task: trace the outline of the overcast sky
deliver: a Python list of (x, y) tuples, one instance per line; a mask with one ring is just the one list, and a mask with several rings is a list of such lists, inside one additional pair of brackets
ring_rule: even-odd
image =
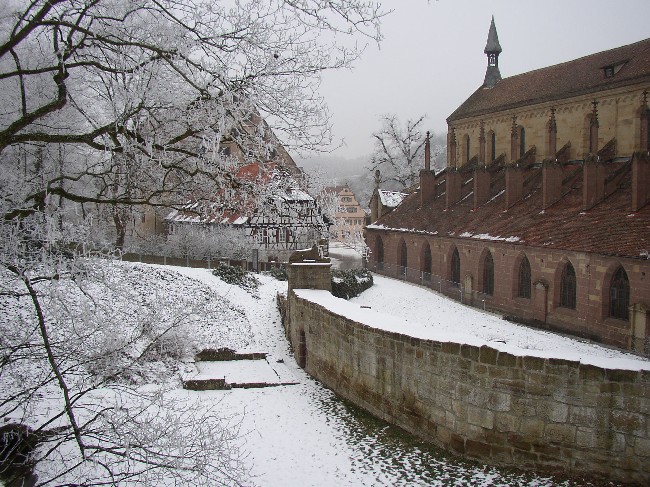
[(446, 117), (483, 83), (487, 62), (484, 50), (491, 18), (493, 14), (503, 52), (499, 58), (499, 67), (503, 78), (638, 41), (650, 37), (650, 0), (418, 0), (381, 0), (382, 5), (394, 12), (384, 19), (382, 29), (385, 39), (379, 48), (371, 44), (353, 70), (328, 73), (324, 75), (321, 90), (330, 107), (335, 137), (345, 140), (346, 145), (333, 154), (348, 159), (372, 153), (371, 133), (379, 128), (380, 114), (393, 113), (403, 120), (427, 114), (426, 129), (446, 133)]

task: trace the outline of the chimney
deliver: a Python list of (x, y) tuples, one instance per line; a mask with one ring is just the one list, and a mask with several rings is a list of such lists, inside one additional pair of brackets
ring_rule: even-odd
[(554, 161), (550, 160), (543, 161), (542, 170), (543, 198), (542, 207), (544, 209), (548, 208), (561, 199), (562, 195), (562, 189), (563, 171), (561, 165)]
[(634, 153), (632, 161), (632, 211), (635, 212), (645, 206), (650, 200), (650, 157), (648, 151)]
[(475, 169), (473, 181), (474, 181), (474, 208), (477, 208), (487, 202), (490, 196), (490, 188), (491, 178), (490, 174), (485, 167), (482, 167)]
[(510, 208), (517, 202), (522, 199), (524, 186), (523, 172), (518, 166), (510, 165), (506, 166), (505, 177), (505, 193), (506, 209)]
[(590, 209), (602, 200), (604, 196), (605, 180), (605, 166), (599, 162), (597, 156), (589, 156), (584, 160), (583, 171), (583, 211)]
[(462, 187), (462, 177), (459, 171), (455, 168), (449, 168), (446, 172), (446, 208), (450, 207), (456, 203), (461, 199)]

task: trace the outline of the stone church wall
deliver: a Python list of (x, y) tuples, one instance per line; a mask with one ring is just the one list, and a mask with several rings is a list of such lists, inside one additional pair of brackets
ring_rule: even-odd
[[(480, 295), (487, 308), (516, 317), (535, 326), (571, 334), (626, 349), (647, 353), (650, 330), (650, 315), (647, 311), (650, 297), (650, 259), (626, 259), (579, 252), (532, 248), (516, 244), (443, 237), (428, 237), (400, 232), (374, 230), (368, 233), (367, 241), (371, 249), (371, 259), (376, 259), (379, 236), (384, 249), (384, 269), (394, 269), (401, 264), (400, 244), (403, 239), (408, 249), (407, 262), (408, 269), (407, 280), (425, 285), (431, 285), (421, 280), (420, 271), (423, 267), (423, 247), (428, 244), (431, 252), (431, 274), (446, 280), (451, 280), (451, 255), (454, 248), (458, 248), (460, 259), (460, 274), (463, 287), (471, 286), (464, 291), (465, 299), (475, 299), (476, 293), (482, 293), (483, 255), (489, 250), (494, 260), (494, 292), (492, 296)], [(620, 264), (624, 267), (630, 282), (630, 303), (633, 307), (629, 321), (611, 318), (608, 313), (609, 285), (613, 274)], [(567, 262), (571, 263), (576, 273), (576, 309), (559, 307), (561, 272)], [(530, 260), (532, 285), (531, 298), (518, 298), (518, 269), (523, 255)], [(374, 271), (393, 276), (397, 274), (377, 269), (377, 262), (370, 261)]]
[(517, 356), (490, 348), (412, 338), (405, 334), (383, 331), (353, 321), (331, 310), (290, 293), (287, 333), (306, 371), (339, 394), (375, 415), (456, 453), (493, 464), (594, 476), (626, 482), (650, 483), (650, 372), (605, 369), (568, 360)]

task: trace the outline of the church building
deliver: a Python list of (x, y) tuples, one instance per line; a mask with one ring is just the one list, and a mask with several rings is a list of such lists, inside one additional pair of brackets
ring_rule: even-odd
[(366, 227), (366, 240), (371, 252), (368, 267), (380, 273), (423, 284), (462, 302), (501, 313), (509, 319), (586, 338), (650, 355), (650, 132), (648, 98), (650, 87), (650, 39), (541, 69), (502, 79), (498, 63), (502, 50), (493, 18), (485, 48), (487, 67), (484, 83), (448, 117), (447, 167), (437, 174), (430, 169), (428, 140), (418, 190), (408, 195), (399, 206)]

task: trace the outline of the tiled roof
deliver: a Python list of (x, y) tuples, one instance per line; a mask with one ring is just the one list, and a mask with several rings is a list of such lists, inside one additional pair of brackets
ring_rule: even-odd
[(629, 161), (606, 163), (608, 178), (617, 177), (615, 191), (591, 209), (583, 212), (582, 164), (564, 165), (563, 174), (562, 199), (543, 211), (542, 203), (542, 180), (539, 166), (532, 166), (526, 171), (524, 197), (507, 210), (505, 204), (505, 171), (502, 166), (492, 174), (490, 196), (488, 202), (474, 209), (472, 172), (465, 174), (461, 201), (445, 210), (445, 193), (421, 207), (420, 191), (411, 194), (394, 210), (377, 221), (368, 229), (384, 229), (432, 235), (483, 240), (487, 243), (491, 241), (501, 241), (530, 246), (636, 258), (646, 258), (650, 249), (650, 203), (635, 213), (631, 212), (631, 166)]
[[(639, 42), (584, 57), (571, 61), (503, 79), (492, 88), (479, 88), (458, 108), (448, 117), (447, 122), (528, 105), (567, 98), (640, 82), (650, 82), (650, 38)], [(610, 66), (615, 69), (612, 77), (606, 77), (604, 68)]]
[(257, 210), (259, 191), (263, 192), (271, 198), (291, 204), (310, 202), (314, 201), (310, 195), (299, 187), (298, 183), (277, 164), (273, 162), (262, 164), (253, 163), (242, 166), (238, 169), (236, 176), (237, 180), (250, 182), (257, 185), (255, 194), (250, 194), (250, 188), (244, 188), (238, 191), (234, 190), (229, 194), (215, 195), (214, 201), (199, 201), (190, 200), (182, 208), (172, 210), (165, 218), (168, 222), (181, 223), (240, 225), (247, 223)]

